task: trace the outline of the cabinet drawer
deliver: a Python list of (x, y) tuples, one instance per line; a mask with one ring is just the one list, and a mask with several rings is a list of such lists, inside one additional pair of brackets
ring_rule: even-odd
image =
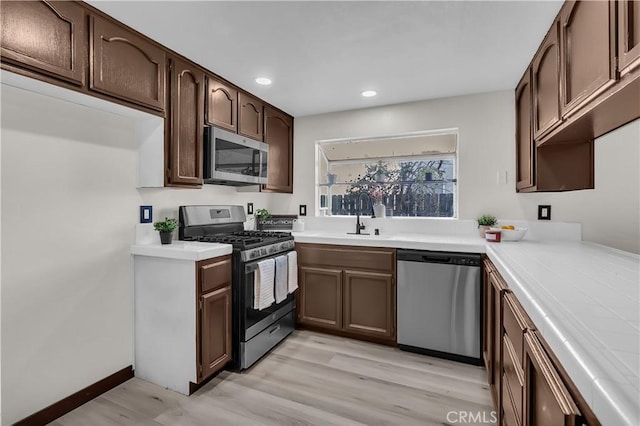
[(307, 244), (296, 244), (296, 250), (298, 253), (298, 262), (302, 265), (327, 266), (333, 268), (351, 269), (351, 268), (375, 271), (395, 272), (395, 250), (391, 249), (362, 247), (323, 245)]
[(524, 371), (522, 367), (522, 361), (518, 358), (508, 337), (506, 334), (503, 338), (503, 383), (506, 383), (510, 393), (515, 414), (519, 420), (522, 418), (522, 401), (524, 381)]
[(224, 256), (198, 262), (197, 266), (198, 270), (199, 294), (203, 294), (224, 286), (227, 285), (231, 285), (231, 256)]
[(508, 293), (504, 295), (503, 312), (503, 318), (504, 330), (513, 345), (518, 362), (518, 365), (522, 365), (523, 355), (523, 335), (525, 330), (534, 328), (532, 323), (527, 317), (520, 305), (512, 293)]

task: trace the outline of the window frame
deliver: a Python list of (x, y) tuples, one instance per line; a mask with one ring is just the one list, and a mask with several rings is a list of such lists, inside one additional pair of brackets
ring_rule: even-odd
[[(395, 135), (372, 137), (346, 138), (319, 140), (315, 142), (314, 195), (314, 215), (319, 216), (334, 217), (339, 218), (354, 217), (350, 215), (331, 215), (331, 198), (327, 198), (327, 207), (323, 208), (320, 205), (321, 188), (320, 177), (320, 162), (325, 160), (327, 172), (330, 172), (330, 163), (357, 164), (365, 164), (381, 160), (397, 162), (408, 161), (427, 161), (441, 159), (454, 159), (454, 173), (453, 180), (455, 184), (453, 211), (453, 216), (449, 217), (425, 216), (395, 216), (391, 218), (408, 219), (458, 220), (459, 216), (459, 187), (460, 183), (459, 140), (459, 133), (457, 128), (413, 132)], [(329, 160), (322, 149), (323, 145), (352, 142), (362, 142), (411, 138), (423, 136), (435, 136), (438, 135), (453, 135), (455, 139), (455, 152), (449, 153), (428, 154), (419, 156), (373, 157), (359, 159)], [(325, 209), (325, 214), (321, 216), (321, 209)]]

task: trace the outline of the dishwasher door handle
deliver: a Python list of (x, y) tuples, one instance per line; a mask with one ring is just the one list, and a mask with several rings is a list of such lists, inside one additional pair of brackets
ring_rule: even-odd
[(452, 259), (449, 257), (440, 257), (424, 255), (422, 256), (422, 260), (423, 262), (434, 263), (441, 263), (445, 264), (452, 263)]

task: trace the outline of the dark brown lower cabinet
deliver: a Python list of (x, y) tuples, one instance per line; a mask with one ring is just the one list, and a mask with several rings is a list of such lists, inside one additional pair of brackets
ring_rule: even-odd
[(231, 358), (231, 287), (228, 286), (206, 294), (202, 296), (202, 304), (201, 357), (201, 365), (200, 376), (202, 380), (221, 369)]
[(346, 270), (344, 274), (344, 306), (343, 329), (347, 331), (375, 336), (394, 337), (395, 290), (392, 273), (384, 273)]
[(342, 271), (340, 270), (299, 266), (300, 300), (298, 311), (298, 323), (332, 329), (341, 329), (342, 325)]
[(307, 244), (295, 244), (298, 252), (299, 274), (298, 310), (297, 319), (298, 324), (313, 329), (395, 345), (396, 335), (396, 326), (395, 249)]
[(580, 424), (580, 412), (537, 338), (536, 332), (525, 334), (525, 362), (524, 366), (525, 374), (524, 410), (525, 420), (525, 425), (538, 426), (560, 425), (569, 426)]
[[(494, 268), (489, 277), (490, 281), (491, 314), (492, 314), (491, 320), (490, 343), (491, 346), (490, 351), (491, 356), (490, 363), (491, 374), (490, 385), (494, 402), (499, 408), (503, 403), (502, 386), (503, 371), (502, 362), (503, 353), (502, 352), (502, 341), (503, 329), (502, 302), (504, 295), (507, 290), (507, 286)], [(498, 409), (498, 423), (500, 424), (502, 420), (502, 411)]]
[(231, 360), (232, 352), (231, 283), (231, 256), (224, 256), (203, 261), (197, 263), (197, 284), (199, 298), (198, 303), (199, 310), (198, 323), (198, 383), (220, 370)]

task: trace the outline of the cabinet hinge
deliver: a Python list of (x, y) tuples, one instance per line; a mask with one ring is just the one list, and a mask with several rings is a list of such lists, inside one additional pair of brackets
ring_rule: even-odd
[(198, 371), (199, 378), (200, 377), (204, 376), (203, 375), (203, 370), (202, 366), (199, 366)]

